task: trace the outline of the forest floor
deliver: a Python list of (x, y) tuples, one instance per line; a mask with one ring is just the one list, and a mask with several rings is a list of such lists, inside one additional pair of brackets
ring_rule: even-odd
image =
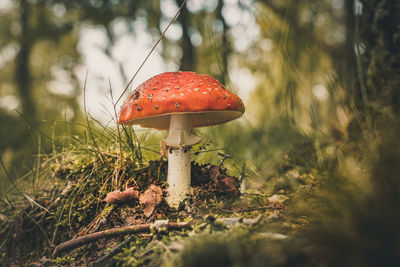
[[(285, 172), (268, 179), (268, 188), (261, 182), (249, 180), (244, 169), (240, 177), (233, 177), (223, 165), (199, 164), (192, 161), (192, 194), (176, 209), (169, 207), (166, 202), (166, 186), (167, 162), (161, 159), (143, 164), (138, 163), (130, 157), (126, 157), (122, 164), (118, 161), (118, 155), (107, 152), (88, 154), (65, 153), (62, 157), (49, 158), (39, 176), (44, 178), (36, 180), (31, 192), (23, 193), (16, 186), (12, 189), (13, 193), (4, 198), (0, 206), (1, 238), (2, 242), (0, 258), (2, 265), (52, 266), (57, 265), (102, 265), (106, 264), (136, 266), (183, 265), (191, 265), (185, 259), (185, 255), (194, 249), (199, 253), (207, 247), (208, 238), (222, 242), (222, 247), (230, 239), (240, 240), (244, 239), (256, 249), (259, 243), (275, 240), (284, 240), (307, 223), (305, 216), (295, 216), (286, 210), (294, 200), (304, 197), (319, 187), (312, 174), (303, 173), (297, 168), (286, 168)], [(244, 184), (251, 187), (242, 193)], [(228, 256), (221, 251), (221, 259)]]

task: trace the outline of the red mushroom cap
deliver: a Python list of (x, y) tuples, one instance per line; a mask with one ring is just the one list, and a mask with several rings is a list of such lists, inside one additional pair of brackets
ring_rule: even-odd
[(243, 114), (245, 109), (242, 100), (237, 96), (223, 87), (218, 81), (207, 75), (202, 75), (191, 72), (166, 72), (153, 77), (143, 83), (132, 92), (125, 101), (120, 111), (118, 123), (128, 125), (138, 124), (144, 127), (160, 129), (169, 129), (169, 115), (179, 113), (183, 113), (188, 114), (192, 127), (197, 127), (220, 124), (238, 118)]

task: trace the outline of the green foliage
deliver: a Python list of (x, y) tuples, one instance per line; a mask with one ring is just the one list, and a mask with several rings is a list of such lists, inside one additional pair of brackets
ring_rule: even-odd
[[(4, 196), (0, 209), (2, 228), (0, 234), (2, 241), (2, 250), (8, 251), (2, 262), (18, 258), (22, 261), (26, 261), (31, 257), (47, 255), (52, 245), (71, 237), (79, 231), (84, 230), (85, 226), (89, 226), (92, 221), (96, 227), (101, 218), (111, 212), (111, 208), (106, 206), (102, 201), (108, 192), (129, 185), (138, 185), (143, 186), (149, 183), (146, 174), (156, 178), (157, 168), (160, 164), (155, 163), (156, 167), (148, 167), (143, 160), (138, 139), (132, 129), (127, 129), (122, 133), (121, 142), (128, 153), (119, 154), (118, 143), (114, 142), (118, 135), (106, 127), (100, 128), (97, 124), (96, 128), (92, 126), (85, 128), (91, 133), (87, 139), (80, 139), (75, 137), (52, 140), (54, 147), (53, 153), (49, 155), (40, 155), (38, 161), (42, 163), (33, 173), (30, 179), (20, 179), (11, 186)], [(37, 247), (47, 248), (37, 254), (28, 255), (31, 251)], [(119, 159), (123, 155), (123, 162)]]
[[(187, 7), (174, 25), (182, 30), (182, 40), (163, 38), (161, 52), (168, 68), (191, 67), (198, 72), (211, 74), (234, 89), (230, 76), (249, 74), (255, 89), (245, 95), (246, 113), (243, 119), (228, 124), (200, 130), (205, 141), (192, 149), (198, 162), (218, 164), (223, 159), (228, 171), (244, 179), (247, 191), (239, 202), (224, 202), (215, 198), (203, 208), (203, 214), (219, 211), (218, 215), (247, 218), (257, 214), (237, 211), (271, 205), (273, 194), (289, 199), (279, 204), (279, 213), (263, 212), (267, 218), (255, 229), (241, 227), (229, 229), (208, 222), (191, 231), (139, 236), (110, 261), (113, 265), (163, 265), (200, 266), (204, 265), (301, 266), (365, 266), (394, 265), (399, 262), (399, 168), (399, 69), (399, 8), (396, 1), (362, 0), (362, 12), (358, 14), (353, 1), (272, 1), (264, 0), (252, 2), (207, 1), (202, 7)], [(9, 171), (0, 173), (2, 186), (0, 212), (1, 262), (23, 264), (51, 253), (51, 246), (78, 233), (101, 228), (101, 220), (116, 213), (129, 214), (129, 208), (107, 206), (101, 201), (109, 191), (130, 186), (145, 188), (152, 181), (165, 182), (165, 162), (155, 161), (158, 157), (160, 135), (137, 134), (130, 128), (119, 128), (122, 138), (112, 129), (93, 119), (85, 118), (78, 103), (80, 88), (75, 68), (82, 62), (82, 56), (77, 48), (80, 27), (85, 24), (94, 24), (105, 31), (107, 39), (101, 50), (119, 65), (121, 80), (128, 80), (122, 64), (112, 58), (112, 48), (121, 37), (113, 26), (118, 21), (127, 25), (128, 32), (136, 36), (132, 25), (136, 22), (142, 23), (152, 39), (158, 35), (169, 16), (160, 1), (21, 1), (12, 4), (0, 14), (1, 89), (0, 98), (4, 102), (14, 99), (19, 103), (20, 117), (1, 105), (0, 155)], [(100, 255), (90, 255), (94, 246), (87, 246), (77, 253), (49, 261), (57, 265), (72, 264), (83, 255), (94, 258)], [(67, 94), (54, 91), (50, 83), (60, 74), (66, 76), (71, 89)], [(242, 89), (250, 87), (247, 76), (233, 78), (237, 82), (246, 82)], [(243, 42), (245, 33), (255, 31), (255, 36), (248, 42)], [(253, 28), (246, 27), (240, 19), (245, 17)], [(28, 254), (38, 247), (46, 248), (34, 255)], [(285, 235), (286, 240), (276, 240), (277, 233)], [(109, 244), (118, 244), (121, 240), (115, 239)], [(6, 179), (16, 183), (11, 188)], [(227, 15), (233, 8), (236, 16)]]

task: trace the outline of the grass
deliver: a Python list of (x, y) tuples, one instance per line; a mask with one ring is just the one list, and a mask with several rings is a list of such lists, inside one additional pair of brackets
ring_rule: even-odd
[[(215, 266), (219, 263), (236, 263), (240, 266), (250, 263), (256, 267), (267, 262), (269, 266), (312, 266), (316, 265), (333, 266), (366, 266), (384, 262), (389, 266), (398, 261), (397, 243), (399, 218), (395, 211), (399, 204), (397, 195), (400, 182), (397, 178), (399, 153), (397, 142), (398, 124), (392, 124), (393, 129), (385, 129), (380, 132), (380, 139), (363, 147), (365, 157), (361, 158), (351, 147), (355, 145), (349, 141), (340, 144), (321, 142), (317, 148), (311, 136), (300, 136), (296, 131), (293, 135), (303, 141), (291, 147), (286, 155), (267, 169), (254, 171), (252, 159), (243, 162), (238, 155), (218, 146), (218, 141), (211, 141), (207, 134), (203, 143), (193, 148), (193, 157), (204, 164), (193, 164), (193, 169), (199, 174), (205, 171), (210, 161), (217, 165), (225, 158), (221, 170), (227, 175), (244, 176), (247, 187), (246, 192), (239, 198), (232, 199), (198, 191), (189, 206), (192, 210), (171, 211), (160, 204), (158, 215), (148, 220), (162, 219), (183, 220), (195, 217), (203, 221), (190, 230), (167, 232), (153, 232), (149, 234), (116, 238), (87, 245), (57, 257), (52, 254), (54, 246), (75, 236), (145, 220), (136, 202), (125, 205), (108, 205), (102, 201), (110, 191), (134, 187), (142, 192), (153, 183), (165, 188), (166, 174), (166, 164), (160, 157), (157, 143), (158, 135), (139, 134), (131, 128), (122, 127), (119, 134), (113, 129), (88, 116), (82, 137), (69, 136), (56, 140), (45, 136), (40, 142), (49, 142), (53, 145), (51, 154), (37, 154), (34, 170), (19, 179), (8, 178), (13, 182), (0, 202), (0, 262), (4, 265), (44, 264), (57, 265), (88, 264), (107, 256), (111, 248), (123, 245), (119, 251), (105, 262), (113, 265), (154, 266)], [(217, 218), (253, 218), (263, 214), (263, 220), (253, 227), (245, 224), (225, 225), (218, 222)]]
[[(46, 258), (46, 262), (58, 265), (80, 263), (76, 260), (84, 255), (93, 260), (102, 255), (90, 245), (58, 258), (51, 256), (54, 246), (75, 236), (96, 231), (105, 227), (103, 217), (108, 219), (107, 227), (117, 227), (124, 220), (131, 218), (131, 213), (136, 204), (124, 206), (108, 205), (102, 201), (109, 192), (118, 189), (122, 190), (127, 187), (134, 187), (144, 191), (151, 183), (166, 184), (166, 166), (165, 161), (160, 160), (159, 152), (145, 145), (149, 140), (145, 133), (138, 135), (131, 127), (121, 127), (120, 136), (114, 130), (91, 118), (87, 118), (86, 128), (82, 137), (71, 136), (58, 140), (53, 139), (49, 140), (53, 146), (52, 153), (37, 155), (35, 167), (31, 173), (18, 179), (9, 178), (14, 182), (0, 204), (1, 235), (0, 260), (3, 264), (25, 264), (39, 261)], [(221, 202), (212, 196), (208, 207), (199, 208), (203, 214), (210, 212), (223, 214), (230, 210), (231, 201)], [(199, 157), (213, 152), (215, 158), (223, 158), (216, 153), (222, 151), (204, 143), (193, 149), (193, 157)], [(158, 249), (151, 247), (151, 251), (164, 251), (160, 241), (149, 242), (148, 248), (157, 242)], [(201, 173), (207, 165), (193, 164), (193, 170)], [(170, 215), (170, 219), (185, 219), (183, 215)], [(114, 262), (123, 262), (124, 255), (119, 255)], [(138, 242), (145, 242), (148, 238), (141, 238)], [(204, 193), (200, 193), (199, 198), (207, 197)], [(112, 239), (110, 246), (119, 240)], [(249, 203), (258, 204), (249, 198)], [(178, 235), (187, 236), (187, 233), (182, 233)]]
[[(52, 139), (48, 140), (53, 146), (53, 152), (49, 154), (38, 154), (35, 167), (30, 173), (18, 179), (14, 179), (7, 173), (11, 184), (2, 200), (0, 208), (1, 220), (1, 256), (4, 261), (10, 254), (27, 262), (28, 258), (36, 258), (41, 255), (29, 255), (37, 246), (47, 248), (40, 253), (46, 256), (53, 245), (64, 239), (71, 236), (101, 213), (104, 207), (101, 201), (107, 193), (130, 183), (138, 184), (137, 178), (134, 174), (149, 165), (149, 162), (144, 162), (140, 141), (135, 132), (130, 128), (124, 128), (120, 137), (110, 128), (93, 119), (88, 118), (85, 132), (82, 137), (72, 136), (59, 140)], [(117, 138), (121, 138), (123, 146), (120, 153)]]

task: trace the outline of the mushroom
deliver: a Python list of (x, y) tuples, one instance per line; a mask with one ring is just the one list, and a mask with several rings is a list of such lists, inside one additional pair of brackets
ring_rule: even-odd
[(172, 207), (178, 207), (180, 203), (190, 193), (191, 177), (191, 161), (190, 148), (201, 141), (201, 137), (192, 132), (192, 128), (219, 124), (227, 122), (240, 117), (244, 112), (245, 108), (240, 98), (226, 89), (218, 81), (207, 75), (202, 75), (191, 72), (166, 72), (153, 77), (140, 85), (130, 94), (123, 104), (119, 116), (118, 124), (131, 125), (139, 125), (146, 128), (169, 129), (169, 134), (161, 143), (165, 145), (168, 150), (168, 193), (167, 202)]

